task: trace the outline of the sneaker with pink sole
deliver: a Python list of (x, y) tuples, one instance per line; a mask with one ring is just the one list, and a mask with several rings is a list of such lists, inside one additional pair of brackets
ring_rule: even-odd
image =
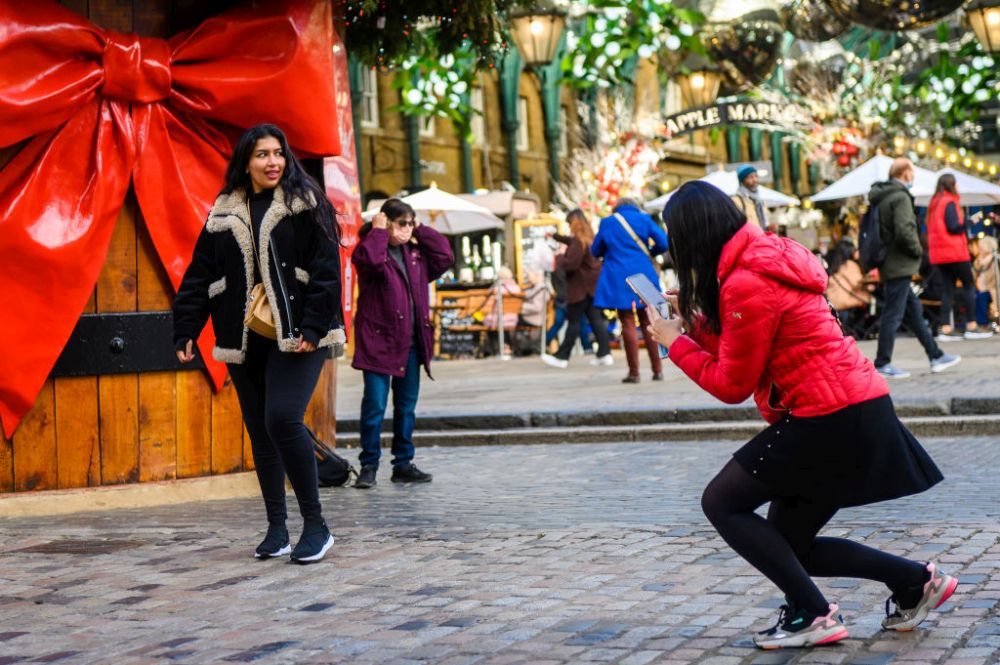
[[(887, 616), (882, 623), (883, 629), (904, 632), (912, 630), (926, 618), (932, 609), (936, 609), (949, 599), (954, 592), (958, 584), (958, 579), (937, 570), (933, 562), (927, 564), (926, 569), (930, 574), (930, 578), (923, 586), (923, 594), (917, 605), (910, 609), (905, 609), (899, 606), (895, 594), (886, 600), (886, 612)], [(889, 610), (890, 602), (895, 606), (895, 611), (890, 614)]]
[(836, 642), (848, 638), (848, 632), (839, 613), (839, 607), (835, 604), (829, 604), (829, 612), (825, 615), (817, 615), (805, 610), (794, 611), (787, 605), (782, 606), (777, 625), (754, 636), (754, 643), (758, 648), (769, 650), (784, 648), (807, 648)]

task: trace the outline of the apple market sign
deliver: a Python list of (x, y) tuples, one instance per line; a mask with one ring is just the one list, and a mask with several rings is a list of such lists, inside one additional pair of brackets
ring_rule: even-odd
[(725, 103), (689, 110), (666, 117), (664, 123), (669, 134), (675, 136), (699, 130), (726, 125), (743, 125), (790, 131), (810, 130), (814, 124), (807, 110), (796, 105), (757, 101)]

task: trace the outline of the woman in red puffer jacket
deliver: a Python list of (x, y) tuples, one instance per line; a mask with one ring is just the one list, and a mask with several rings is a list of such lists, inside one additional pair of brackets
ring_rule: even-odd
[[(895, 415), (887, 384), (842, 330), (824, 295), (828, 279), (819, 261), (799, 243), (767, 233), (750, 223), (721, 191), (704, 182), (685, 183), (671, 198), (664, 212), (672, 257), (679, 280), (679, 293), (669, 295), (681, 317), (653, 323), (653, 339), (669, 348), (669, 358), (690, 378), (725, 403), (740, 403), (752, 395), (769, 426), (737, 451), (703, 493), (702, 508), (725, 541), (783, 591), (789, 601), (774, 627), (754, 636), (759, 648), (812, 646), (841, 640), (848, 635), (836, 605), (828, 602), (809, 576), (857, 577), (882, 581), (889, 587), (897, 610), (882, 623), (886, 629), (910, 630), (953, 592), (958, 580), (935, 570), (934, 565), (911, 561), (844, 539), (817, 537), (818, 532), (840, 508), (876, 502), (922, 492), (943, 479), (939, 469)], [(766, 520), (754, 512), (764, 503), (771, 503)]]

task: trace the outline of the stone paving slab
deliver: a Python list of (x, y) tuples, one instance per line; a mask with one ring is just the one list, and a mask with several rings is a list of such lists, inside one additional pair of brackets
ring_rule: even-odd
[(338, 541), (327, 560), (310, 568), (249, 557), (264, 525), (260, 500), (222, 500), (149, 509), (93, 512), (42, 520), (10, 519), (0, 522), (0, 663), (451, 663), (994, 663), (1000, 661), (1000, 486), (993, 477), (1000, 466), (1000, 442), (992, 438), (927, 440), (948, 480), (923, 495), (839, 513), (826, 531), (919, 559), (933, 558), (961, 580), (955, 597), (912, 634), (883, 634), (879, 630), (886, 590), (869, 581), (823, 579), (821, 587), (842, 605), (852, 636), (846, 643), (810, 652), (761, 653), (751, 646), (750, 635), (774, 622), (780, 594), (721, 542), (699, 511), (700, 491), (735, 447), (733, 443), (703, 442), (512, 446), (418, 450), (418, 463), (436, 475), (429, 486), (400, 486), (389, 483), (386, 468), (375, 490), (324, 489), (324, 510)]

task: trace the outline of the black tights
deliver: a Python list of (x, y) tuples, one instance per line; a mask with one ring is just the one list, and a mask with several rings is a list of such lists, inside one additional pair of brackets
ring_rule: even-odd
[[(806, 499), (776, 496), (769, 486), (751, 476), (734, 460), (730, 460), (705, 489), (702, 499), (702, 507), (707, 517), (728, 545), (775, 584), (798, 607), (823, 616), (829, 611), (827, 601), (810, 576), (860, 578), (883, 582), (909, 607), (919, 601), (920, 593), (910, 602), (914, 589), (927, 580), (927, 572), (924, 565), (844, 539), (816, 536), (837, 511), (837, 506)], [(753, 512), (767, 501), (770, 505), (766, 520)]]

